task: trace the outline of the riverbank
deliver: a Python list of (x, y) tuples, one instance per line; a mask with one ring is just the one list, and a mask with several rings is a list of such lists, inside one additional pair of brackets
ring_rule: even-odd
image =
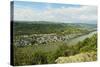
[(82, 35), (78, 37), (72, 39), (68, 42), (66, 42), (70, 45), (73, 45), (74, 43), (74, 45), (81, 41), (85, 40), (85, 39), (90, 37), (95, 34), (97, 34), (97, 31), (93, 31), (87, 34)]
[[(90, 32), (81, 34), (81, 33), (76, 34), (72, 34), (66, 35), (68, 34), (64, 35), (50, 34), (37, 34), (27, 35), (23, 35), (14, 37), (14, 45), (19, 46), (33, 45), (36, 45), (45, 44), (45, 45), (52, 42), (64, 42), (70, 44), (70, 41), (72, 44), (75, 40), (76, 43), (80, 40), (82, 40), (86, 38), (86, 36), (87, 38), (89, 34), (89, 37), (91, 33), (95, 32), (97, 31), (92, 31), (94, 32)], [(83, 39), (81, 39), (81, 38), (82, 38)]]

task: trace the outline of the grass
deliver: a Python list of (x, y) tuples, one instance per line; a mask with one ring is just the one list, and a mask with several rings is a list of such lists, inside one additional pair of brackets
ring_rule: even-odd
[[(54, 53), (59, 53), (55, 51), (57, 51), (59, 46), (62, 44), (65, 44), (62, 42), (63, 43), (59, 42), (61, 43), (57, 42), (59, 43), (50, 43), (47, 45), (43, 45), (45, 44), (41, 45), (43, 44), (39, 45), (34, 46), (36, 45), (29, 46), (31, 45), (23, 47), (18, 47), (14, 46), (14, 65), (24, 65), (37, 64), (45, 64), (40, 61), (42, 59), (43, 61), (42, 57), (43, 58), (46, 60), (45, 63), (54, 63), (54, 60), (57, 59), (55, 55), (58, 55)], [(35, 59), (40, 57), (41, 55), (41, 59), (40, 60)]]

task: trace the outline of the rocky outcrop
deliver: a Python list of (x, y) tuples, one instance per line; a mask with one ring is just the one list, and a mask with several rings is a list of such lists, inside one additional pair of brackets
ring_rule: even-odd
[(54, 61), (57, 63), (72, 63), (79, 62), (83, 62), (96, 61), (97, 60), (97, 56), (96, 52), (87, 52), (85, 53), (81, 53), (73, 56), (65, 57), (57, 57), (59, 58)]

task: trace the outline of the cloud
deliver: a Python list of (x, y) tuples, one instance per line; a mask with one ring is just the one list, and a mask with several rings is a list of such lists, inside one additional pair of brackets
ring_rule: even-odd
[(47, 7), (46, 5), (46, 9), (42, 10), (37, 10), (30, 8), (19, 8), (15, 7), (14, 10), (14, 20), (25, 21), (48, 21), (63, 22), (84, 22), (97, 21), (97, 7), (95, 6), (88, 6), (74, 7), (67, 7), (63, 6), (59, 8), (54, 8), (48, 5)]

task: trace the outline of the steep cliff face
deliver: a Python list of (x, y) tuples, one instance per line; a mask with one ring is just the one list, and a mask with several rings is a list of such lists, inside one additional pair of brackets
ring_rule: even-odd
[(65, 57), (60, 57), (54, 61), (57, 63), (70, 63), (75, 62), (73, 63), (78, 62), (83, 62), (96, 61), (97, 60), (97, 56), (96, 52), (88, 52), (84, 53), (81, 53), (73, 56)]

